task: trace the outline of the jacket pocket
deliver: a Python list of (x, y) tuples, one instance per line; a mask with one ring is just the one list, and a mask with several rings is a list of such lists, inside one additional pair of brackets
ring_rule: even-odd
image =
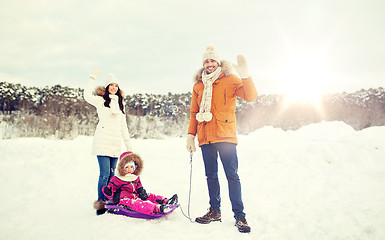
[(217, 112), (216, 115), (216, 129), (215, 133), (217, 138), (221, 138), (236, 137), (236, 124), (235, 113), (229, 112)]

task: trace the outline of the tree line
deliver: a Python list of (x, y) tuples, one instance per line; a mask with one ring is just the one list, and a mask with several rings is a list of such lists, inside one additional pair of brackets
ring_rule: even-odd
[[(81, 135), (93, 135), (98, 120), (95, 108), (83, 100), (83, 89), (66, 87), (58, 85), (43, 88), (31, 87), (5, 82), (0, 82), (0, 138), (35, 137), (66, 139), (71, 139)], [(236, 111), (238, 132), (242, 134), (246, 134), (265, 126), (271, 126), (281, 128), (285, 130), (295, 130), (305, 125), (322, 121), (343, 121), (358, 130), (372, 126), (385, 126), (385, 90), (381, 88), (357, 91), (353, 93), (341, 93), (324, 95), (319, 103), (302, 102), (288, 103), (283, 95), (260, 95), (255, 102), (248, 103), (238, 98)], [(165, 95), (147, 94), (139, 94), (127, 95), (124, 102), (129, 130), (132, 138), (161, 138), (165, 136), (185, 136), (188, 128), (191, 93), (174, 94), (170, 93)]]

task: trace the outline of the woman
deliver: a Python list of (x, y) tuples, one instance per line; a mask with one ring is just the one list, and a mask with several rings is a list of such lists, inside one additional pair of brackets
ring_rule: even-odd
[(94, 202), (94, 206), (97, 216), (106, 212), (105, 205), (107, 199), (102, 192), (102, 188), (108, 184), (110, 180), (114, 175), (116, 166), (121, 150), (121, 140), (123, 139), (126, 147), (126, 151), (132, 151), (129, 134), (127, 126), (123, 103), (123, 93), (119, 86), (119, 82), (112, 73), (108, 75), (104, 86), (95, 87), (95, 96), (93, 93), (96, 78), (101, 75), (100, 69), (94, 68), (91, 72), (84, 94), (84, 98), (87, 102), (96, 107), (98, 115), (99, 121), (95, 131), (92, 148), (92, 154), (98, 155), (97, 156), (100, 172), (98, 183), (98, 200)]

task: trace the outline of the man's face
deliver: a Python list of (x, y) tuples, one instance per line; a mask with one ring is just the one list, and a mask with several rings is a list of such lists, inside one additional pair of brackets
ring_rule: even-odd
[(219, 66), (218, 62), (212, 59), (206, 59), (203, 64), (203, 66), (207, 74), (213, 73)]

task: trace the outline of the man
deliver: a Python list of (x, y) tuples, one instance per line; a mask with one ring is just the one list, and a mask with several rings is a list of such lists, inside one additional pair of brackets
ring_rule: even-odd
[[(250, 232), (251, 230), (246, 221), (241, 194), (241, 186), (239, 177), (237, 172), (238, 168), (238, 160), (236, 150), (237, 143), (235, 109), (236, 111), (236, 96), (248, 101), (254, 101), (257, 97), (257, 92), (253, 82), (249, 74), (246, 60), (243, 56), (239, 55), (237, 59), (238, 65), (232, 65), (228, 62), (220, 59), (213, 46), (208, 46), (202, 57), (203, 66), (194, 77), (195, 82), (193, 89), (190, 110), (190, 120), (187, 139), (187, 150), (191, 152), (195, 152), (195, 135), (197, 134), (203, 157), (210, 201), (210, 207), (208, 212), (204, 216), (196, 218), (196, 222), (206, 224), (215, 221), (221, 221), (220, 200), (220, 188), (218, 178), (218, 164), (217, 159), (219, 154), (226, 176), (228, 183), (230, 199), (236, 222), (235, 224), (240, 232)], [(236, 70), (241, 79), (232, 73), (233, 66)]]

